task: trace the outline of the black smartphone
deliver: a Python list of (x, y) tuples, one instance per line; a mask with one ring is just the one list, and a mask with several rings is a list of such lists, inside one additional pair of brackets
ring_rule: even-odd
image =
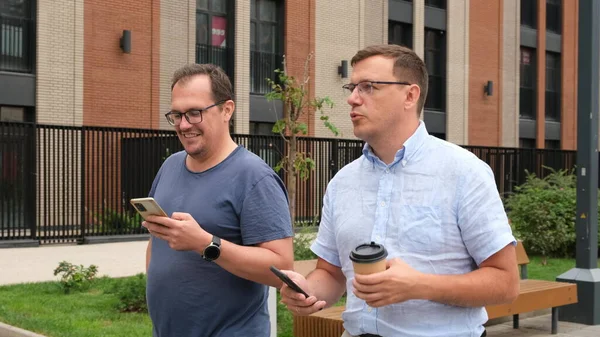
[(270, 266), (270, 270), (280, 279), (289, 287), (293, 290), (304, 295), (307, 299), (310, 296), (295, 283), (284, 273), (280, 271), (280, 270), (273, 266)]

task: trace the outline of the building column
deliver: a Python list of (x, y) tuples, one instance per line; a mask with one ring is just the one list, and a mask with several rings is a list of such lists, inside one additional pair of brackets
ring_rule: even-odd
[(503, 0), (503, 36), (502, 87), (502, 107), (501, 111), (502, 121), (502, 133), (501, 146), (506, 147), (519, 147), (519, 120), (520, 60), (520, 5), (519, 0)]
[(235, 98), (236, 108), (233, 116), (234, 120), (234, 132), (237, 134), (249, 134), (250, 110), (250, 49), (250, 27), (251, 1), (235, 1), (235, 36), (234, 40), (235, 52), (235, 67), (233, 83)]
[(413, 3), (413, 49), (418, 56), (424, 60), (424, 38), (425, 16), (425, 4), (424, 0), (414, 0)]
[(470, 0), (454, 0), (447, 3), (447, 74), (446, 93), (446, 139), (452, 143), (468, 145), (469, 95), (469, 4)]

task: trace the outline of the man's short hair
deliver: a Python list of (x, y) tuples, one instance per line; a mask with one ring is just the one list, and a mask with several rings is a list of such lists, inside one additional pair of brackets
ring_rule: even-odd
[(233, 99), (233, 93), (231, 81), (227, 75), (219, 66), (212, 64), (188, 64), (175, 71), (172, 80), (171, 91), (177, 83), (185, 84), (188, 81), (193, 77), (199, 75), (206, 75), (209, 77), (211, 84), (211, 88), (213, 99), (216, 102)]
[(404, 46), (391, 44), (385, 44), (381, 45), (375, 45), (369, 46), (357, 52), (351, 60), (352, 67), (357, 63), (367, 58), (380, 55), (386, 57), (394, 59), (394, 76), (400, 81), (406, 81), (418, 85), (421, 91), (419, 100), (417, 103), (417, 113), (420, 115), (426, 100), (428, 89), (428, 73), (424, 61), (412, 50)]

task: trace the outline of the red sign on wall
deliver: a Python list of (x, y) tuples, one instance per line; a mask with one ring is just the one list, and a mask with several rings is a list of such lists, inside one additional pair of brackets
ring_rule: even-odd
[(212, 26), (211, 31), (212, 41), (212, 45), (215, 46), (226, 47), (226, 28), (227, 22), (225, 17), (213, 16), (212, 19)]

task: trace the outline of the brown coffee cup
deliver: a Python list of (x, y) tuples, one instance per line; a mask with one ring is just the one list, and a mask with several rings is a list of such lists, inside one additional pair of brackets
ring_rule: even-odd
[(362, 274), (362, 275), (385, 271), (386, 267), (386, 258), (388, 254), (385, 248), (382, 244), (378, 244), (374, 242), (358, 245), (350, 254), (350, 258), (353, 264), (355, 274)]

